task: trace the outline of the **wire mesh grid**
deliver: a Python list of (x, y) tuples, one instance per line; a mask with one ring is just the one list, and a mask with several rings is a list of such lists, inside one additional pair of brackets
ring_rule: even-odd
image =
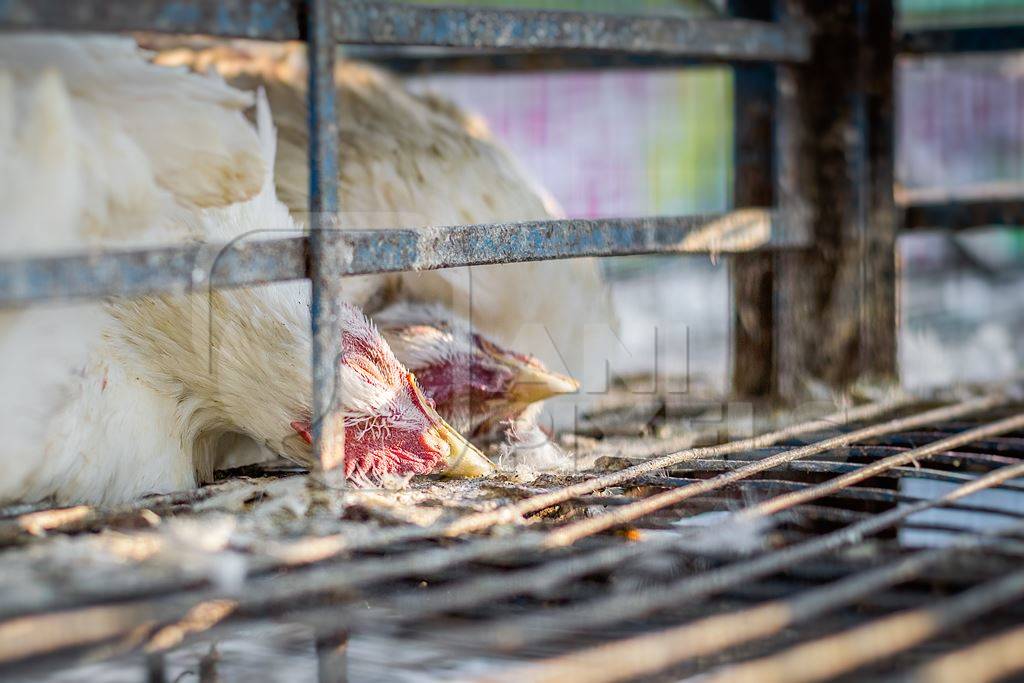
[[(420, 654), (415, 670), (426, 679), (567, 680), (673, 680), (699, 674), (718, 680), (829, 680), (848, 676), (930, 680), (993, 680), (1024, 667), (1018, 650), (1024, 521), (1024, 417), (1014, 399), (998, 392), (937, 405), (899, 398), (857, 407), (749, 439), (680, 451), (630, 464), (614, 456), (599, 461), (603, 471), (543, 478), (526, 486), (502, 479), (477, 485), (432, 480), (397, 491), (324, 491), (305, 487), (305, 476), (287, 472), (248, 472), (192, 493), (150, 498), (121, 509), (8, 510), (0, 526), (5, 585), (0, 603), (0, 666), (10, 676), (37, 673), (100, 657), (138, 662), (195, 642), (212, 642), (260, 622), (302, 624), (325, 644), (365, 636)], [(90, 563), (71, 573), (66, 562), (98, 544), (118, 561)], [(237, 520), (222, 544), (208, 547), (202, 536), (226, 517)], [(244, 565), (235, 581), (223, 577), (229, 558)], [(191, 544), (173, 528), (191, 520)], [(305, 499), (304, 513), (286, 510)]]

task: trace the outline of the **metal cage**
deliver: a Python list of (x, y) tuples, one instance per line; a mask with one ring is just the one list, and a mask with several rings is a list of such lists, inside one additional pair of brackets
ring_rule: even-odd
[[(235, 246), (214, 245), (0, 261), (0, 306), (15, 307), (52, 299), (171, 292), (309, 278), (313, 286), (314, 380), (317, 415), (328, 412), (339, 333), (332, 305), (344, 275), (587, 256), (724, 252), (732, 255), (736, 316), (734, 340), (734, 389), (743, 394), (799, 397), (804, 376), (843, 388), (863, 378), (890, 380), (895, 376), (895, 240), (900, 228), (1017, 220), (1022, 214), (1019, 197), (971, 198), (969, 203), (897, 205), (893, 195), (893, 65), (897, 54), (1024, 48), (1021, 27), (897, 33), (892, 0), (729, 2), (732, 17), (712, 20), (549, 11), (454, 8), (337, 0), (9, 0), (0, 3), (0, 28), (11, 30), (152, 31), (307, 42), (309, 52), (310, 236)], [(871, 668), (872, 673), (927, 680), (992, 680), (1024, 669), (1020, 645), (1020, 512), (995, 511), (1014, 522), (996, 531), (962, 536), (940, 549), (905, 554), (894, 541), (893, 530), (933, 507), (986, 510), (961, 499), (985, 488), (1021, 489), (1024, 423), (1013, 398), (1000, 391), (935, 407), (903, 399), (864, 406), (739, 442), (674, 452), (598, 476), (577, 478), (542, 491), (515, 490), (504, 505), (437, 526), (400, 525), (371, 533), (303, 539), (259, 556), (251, 591), (240, 600), (226, 600), (215, 589), (180, 577), (62, 590), (0, 603), (0, 669), (14, 673), (39, 662), (134, 647), (148, 638), (152, 654), (167, 649), (148, 625), (161, 624), (173, 645), (231, 623), (285, 613), (314, 626), (321, 642), (322, 675), (330, 680), (340, 634), (359, 627), (397, 632), (426, 624), (466, 647), (545, 659), (505, 680), (611, 680), (712, 671), (714, 680), (817, 680), (841, 676), (902, 653), (918, 652), (897, 669)], [(420, 56), (396, 53), (393, 61), (410, 69), (428, 59), (446, 68), (654, 67), (705, 62), (734, 63), (736, 121), (734, 211), (715, 215), (456, 226), (435, 232), (334, 230), (338, 151), (332, 66), (337, 44), (447, 48)], [(780, 531), (776, 544), (742, 560), (653, 538), (638, 545), (626, 534), (600, 534), (644, 521), (646, 533), (676, 516), (717, 509), (739, 492), (744, 503), (729, 523), (772, 519)], [(139, 513), (139, 506), (108, 512), (75, 509), (14, 512), (0, 522), (0, 540), (15, 547), (42, 532), (83, 532)], [(596, 581), (640, 558), (666, 554), (688, 567), (683, 578), (657, 579), (655, 589), (603, 594)], [(953, 485), (943, 496), (922, 499), (900, 491), (899, 481), (912, 475)], [(173, 510), (233, 484), (146, 501), (146, 509)], [(919, 667), (919, 646), (951, 632), (946, 655)], [(583, 650), (551, 645), (568, 627), (598, 638)], [(957, 636), (957, 627), (992, 613), (978, 640)], [(536, 525), (507, 535), (468, 537), (522, 522), (529, 515)], [(352, 604), (371, 598), (383, 606), (380, 614), (361, 615)], [(854, 315), (853, 326), (830, 325), (839, 314)], [(486, 608), (499, 603), (511, 609), (501, 620)], [(439, 582), (440, 588), (416, 589), (419, 579)], [(581, 517), (575, 513), (595, 504), (601, 512)], [(347, 607), (319, 605), (327, 595)], [(861, 543), (866, 555), (846, 552)]]

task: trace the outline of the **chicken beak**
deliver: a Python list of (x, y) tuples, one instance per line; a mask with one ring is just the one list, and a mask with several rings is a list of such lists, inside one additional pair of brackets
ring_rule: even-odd
[(451, 477), (476, 477), (488, 475), (494, 471), (494, 466), (488, 458), (442, 419), (438, 416), (438, 422), (430, 429), (431, 437), (446, 444), (448, 448), (447, 465), (444, 474)]
[(558, 395), (574, 393), (579, 390), (580, 384), (573, 378), (521, 360), (512, 356), (504, 354), (491, 354), (498, 360), (513, 370), (514, 376), (508, 392), (511, 403), (525, 406)]
[(491, 474), (495, 469), (493, 463), (440, 416), (422, 393), (414, 377), (410, 373), (409, 380), (417, 401), (430, 418), (431, 426), (426, 432), (426, 441), (445, 454), (446, 466), (443, 474), (453, 477), (476, 477)]

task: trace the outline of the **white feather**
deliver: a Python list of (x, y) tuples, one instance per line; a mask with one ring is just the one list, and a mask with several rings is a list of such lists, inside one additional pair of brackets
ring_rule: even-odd
[[(256, 137), (240, 112), (252, 99), (222, 82), (147, 63), (130, 39), (44, 35), (7, 35), (0, 43), (0, 238), (5, 254), (52, 254), (103, 245), (128, 245), (173, 240), (172, 221), (190, 207), (226, 204), (253, 194), (266, 174)], [(122, 330), (105, 303), (37, 307), (0, 314), (0, 428), (5, 434), (0, 457), (6, 475), (0, 479), (0, 500), (54, 498), (58, 501), (110, 502), (146, 492), (186, 488), (195, 484), (191, 447), (181, 439), (186, 404), (160, 391), (144, 367), (124, 351)]]
[[(339, 192), (343, 228), (411, 228), (425, 230), (458, 224), (518, 221), (557, 217), (559, 210), (500, 145), (493, 141), (480, 122), (439, 97), (414, 95), (384, 73), (359, 63), (343, 62), (337, 70), (339, 128), (343, 145), (339, 163)], [(400, 280), (407, 298), (439, 304), (472, 321), (473, 327), (510, 347), (535, 355), (553, 370), (581, 377), (585, 356), (601, 363), (605, 350), (586, 347), (592, 326), (616, 328), (617, 321), (594, 259), (575, 260), (487, 266), (349, 279), (349, 300), (359, 306), (372, 306), (383, 292)], [(305, 63), (301, 45), (263, 47), (238, 41), (233, 47), (220, 46), (205, 50), (174, 49), (156, 59), (201, 70), (214, 69), (240, 88), (266, 87), (281, 136), (275, 176), (280, 198), (296, 215), (306, 211), (308, 180), (305, 96)]]

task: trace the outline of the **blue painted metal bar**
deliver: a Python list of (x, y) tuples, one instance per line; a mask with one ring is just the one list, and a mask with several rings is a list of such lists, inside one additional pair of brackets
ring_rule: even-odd
[(407, 75), (423, 75), (439, 73), (552, 72), (567, 71), (639, 69), (648, 70), (685, 68), (701, 64), (702, 60), (689, 57), (647, 53), (580, 51), (534, 50), (527, 51), (473, 50), (453, 48), (413, 47), (351, 46), (345, 51), (348, 57), (370, 62), (396, 73)]
[[(334, 37), (338, 42), (356, 44), (408, 45), (519, 50), (582, 50), (642, 53), (716, 61), (807, 61), (810, 39), (799, 25), (779, 25), (766, 22), (518, 9), (432, 7), (383, 2), (330, 1), (336, 16)], [(0, 28), (21, 29), (116, 31), (146, 30), (279, 40), (301, 38), (302, 3), (295, 0), (78, 0), (3, 0), (0, 4)]]
[(1004, 26), (968, 27), (914, 30), (904, 32), (900, 38), (898, 48), (900, 52), (908, 54), (944, 54), (994, 52), (1024, 50), (1024, 26), (1016, 25)]
[(724, 61), (735, 60), (804, 61), (809, 57), (809, 37), (800, 26), (732, 19), (691, 19), (672, 16), (652, 16), (541, 10), (414, 6), (400, 3), (374, 2), (339, 2), (339, 24), (337, 38), (340, 42), (360, 44), (437, 46), (469, 48), (496, 48), (535, 51), (544, 49), (617, 51), (635, 53), (654, 53)]
[[(419, 231), (403, 230), (324, 232), (325, 250), (346, 254), (335, 266), (337, 278), (353, 275), (590, 256), (608, 256), (659, 253), (737, 253), (808, 246), (804, 235), (788, 226), (785, 218), (765, 209), (749, 209), (738, 212), (695, 216), (628, 219), (566, 220), (460, 226)], [(94, 298), (115, 295), (133, 296), (249, 285), (307, 277), (307, 239), (296, 238), (218, 245), (192, 245), (180, 247), (69, 256), (0, 260), (0, 308), (22, 306), (42, 300)]]
[(306, 0), (306, 32), (308, 63), (308, 89), (310, 182), (309, 193), (310, 200), (309, 273), (312, 284), (311, 313), (312, 325), (313, 411), (313, 446), (322, 469), (329, 472), (342, 464), (344, 429), (334, 428), (335, 420), (326, 419), (338, 411), (340, 398), (337, 394), (337, 365), (341, 355), (342, 333), (339, 313), (343, 298), (341, 273), (348, 253), (343, 244), (327, 238), (331, 232), (337, 230), (338, 202), (338, 119), (336, 113), (334, 74), (336, 45), (333, 39), (333, 3), (329, 0)]
[(902, 227), (907, 230), (940, 228), (954, 230), (993, 225), (1008, 226), (1024, 226), (1024, 196), (1017, 198), (1004, 198), (994, 197), (990, 199), (974, 198), (952, 199), (945, 201), (914, 203), (902, 206)]

